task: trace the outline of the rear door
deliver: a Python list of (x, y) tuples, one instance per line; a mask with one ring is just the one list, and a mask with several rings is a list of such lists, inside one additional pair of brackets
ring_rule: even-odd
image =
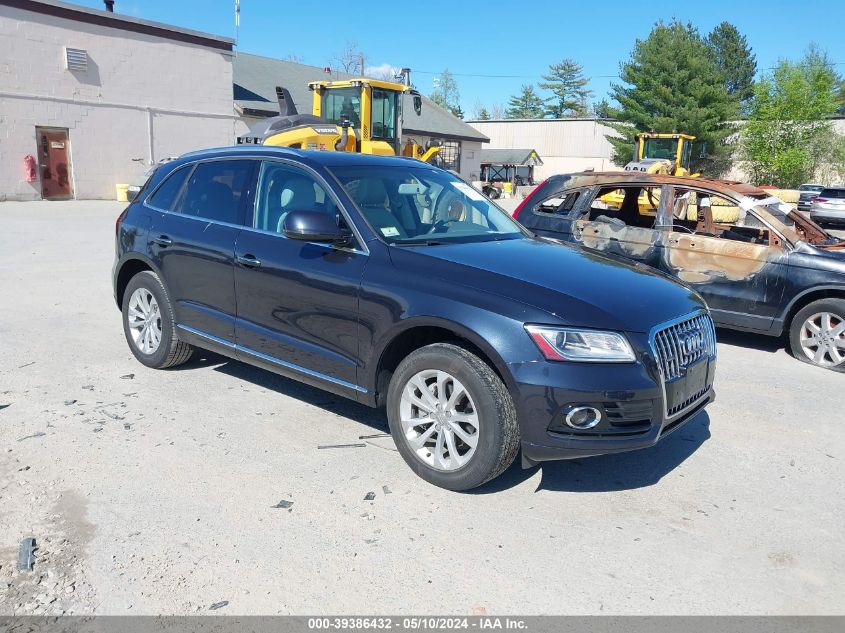
[(284, 237), (283, 221), (290, 211), (317, 211), (332, 215), (339, 223), (348, 222), (327, 183), (314, 174), (286, 161), (265, 161), (261, 163), (254, 209), (246, 221), (247, 227), (237, 236), (236, 251), (235, 284), (237, 295), (237, 324), (236, 335), (239, 353), (269, 364), (276, 369), (289, 370), (301, 379), (316, 378), (321, 386), (331, 389), (332, 385), (345, 393), (357, 385), (358, 347), (358, 295), (362, 274), (368, 258), (362, 245), (340, 248), (327, 244), (305, 242)]
[(241, 232), (246, 202), (250, 197), (251, 180), (258, 161), (225, 159), (202, 162), (180, 168), (168, 177), (144, 203), (154, 211), (149, 233), (150, 239), (149, 252), (160, 272), (174, 308), (177, 325), (200, 335), (220, 339), (230, 343), (234, 341), (235, 325), (234, 250), (236, 237)]
[(660, 260), (662, 227), (659, 221), (662, 211), (663, 190), (661, 186), (633, 185), (596, 187), (591, 193), (587, 203), (579, 208), (572, 226), (573, 241), (591, 249), (639, 261), (651, 266), (657, 266)]

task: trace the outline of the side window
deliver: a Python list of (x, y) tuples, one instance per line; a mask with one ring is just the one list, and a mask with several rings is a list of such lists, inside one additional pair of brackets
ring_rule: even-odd
[(660, 202), (661, 192), (661, 187), (645, 187), (636, 185), (623, 187), (611, 186), (599, 189), (594, 198), (587, 213), (590, 221), (618, 223), (641, 228), (654, 228), (656, 224), (657, 213)]
[(183, 214), (220, 222), (240, 224), (239, 209), (248, 192), (249, 180), (255, 162), (246, 160), (220, 160), (198, 163), (190, 177), (178, 211)]
[(192, 165), (188, 165), (180, 168), (171, 173), (147, 200), (147, 204), (161, 210), (170, 211), (174, 211), (177, 206), (179, 195), (182, 190), (183, 185), (191, 170)]
[(673, 230), (757, 244), (768, 244), (772, 236), (769, 230), (751, 211), (738, 205), (736, 201), (707, 191), (678, 189), (676, 192), (672, 207)]
[(267, 161), (262, 163), (252, 224), (254, 228), (283, 234), (284, 219), (290, 211), (314, 211), (323, 212), (338, 218), (339, 212), (333, 200), (320, 184), (315, 181), (309, 174), (283, 164)]
[(567, 215), (575, 206), (583, 192), (580, 190), (559, 193), (543, 201), (537, 206), (536, 211), (542, 213), (549, 213)]

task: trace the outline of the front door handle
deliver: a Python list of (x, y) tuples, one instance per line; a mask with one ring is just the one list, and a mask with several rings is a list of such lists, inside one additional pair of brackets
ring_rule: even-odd
[(159, 235), (158, 237), (151, 239), (154, 243), (159, 245), (165, 247), (172, 245), (172, 240), (166, 235)]
[(261, 262), (251, 254), (245, 254), (247, 255), (237, 256), (237, 262), (241, 265), (248, 268), (257, 268), (261, 266)]

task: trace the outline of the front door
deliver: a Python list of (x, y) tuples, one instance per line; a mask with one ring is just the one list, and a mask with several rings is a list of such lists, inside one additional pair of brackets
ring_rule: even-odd
[(246, 227), (237, 237), (235, 277), (237, 304), (236, 336), (239, 352), (295, 372), (300, 377), (310, 376), (347, 389), (357, 384), (358, 348), (358, 293), (367, 255), (358, 248), (337, 248), (331, 245), (305, 242), (285, 237), (283, 233), (284, 218), (290, 211), (320, 211), (343, 221), (337, 201), (328, 193), (328, 188), (307, 172), (283, 162), (267, 161), (262, 163), (253, 217), (247, 218)]
[(700, 293), (706, 301), (717, 324), (756, 330), (768, 330), (779, 311), (787, 277), (788, 252), (783, 238), (769, 228), (750, 210), (735, 201), (704, 190), (675, 188), (672, 194), (672, 230), (667, 236), (661, 268), (683, 281)]
[(36, 132), (41, 181), (41, 194), (43, 199), (50, 200), (73, 199), (72, 170), (68, 129), (36, 127)]

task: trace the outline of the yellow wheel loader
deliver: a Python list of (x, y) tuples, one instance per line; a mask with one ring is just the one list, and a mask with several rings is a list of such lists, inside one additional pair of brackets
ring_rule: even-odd
[(299, 114), (287, 89), (276, 86), (280, 115), (263, 120), (252, 127), (247, 134), (237, 138), (238, 144), (260, 144), (312, 150), (353, 152), (391, 156), (396, 155), (412, 157), (424, 161), (430, 161), (441, 148), (435, 145), (424, 148), (412, 141), (402, 142), (402, 107), (405, 93), (412, 95), (416, 116), (421, 114), (422, 100), (420, 94), (408, 85), (366, 78), (310, 82), (309, 87), (313, 94), (311, 114)]
[(634, 159), (625, 166), (625, 171), (639, 171), (648, 173), (695, 177), (701, 174), (690, 174), (690, 162), (692, 150), (692, 143), (697, 137), (688, 134), (646, 133), (640, 133), (635, 136), (636, 146)]

